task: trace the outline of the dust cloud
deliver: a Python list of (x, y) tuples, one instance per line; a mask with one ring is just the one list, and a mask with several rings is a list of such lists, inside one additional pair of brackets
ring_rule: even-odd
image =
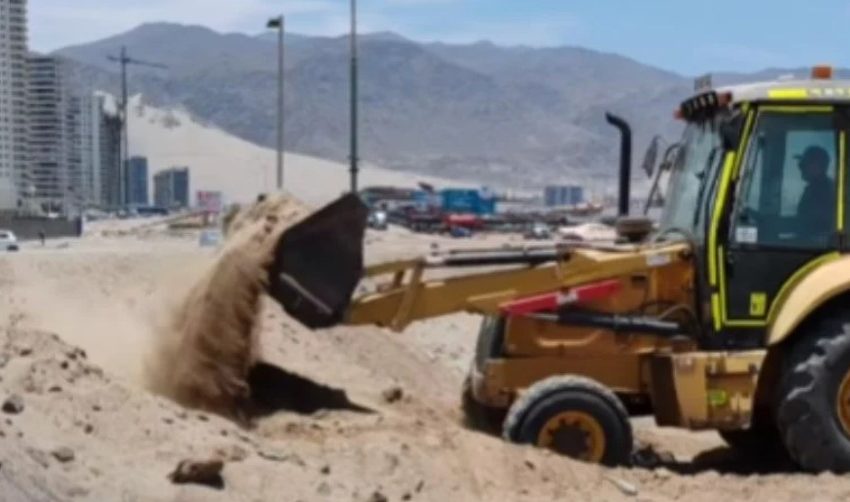
[(216, 259), (158, 326), (156, 345), (145, 363), (145, 378), (150, 390), (170, 398), (184, 406), (213, 412), (242, 422), (246, 421), (250, 412), (250, 390), (247, 380), (249, 371), (258, 357), (257, 330), (262, 299), (267, 287), (267, 267), (271, 264), (276, 243), (282, 232), (306, 214), (306, 209), (290, 198), (282, 195), (271, 197), (241, 211), (227, 223), (227, 239)]

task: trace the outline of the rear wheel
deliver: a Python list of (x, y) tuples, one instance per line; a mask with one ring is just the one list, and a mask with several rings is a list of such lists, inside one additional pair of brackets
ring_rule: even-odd
[(737, 451), (752, 456), (759, 456), (766, 455), (787, 457), (775, 420), (770, 409), (757, 408), (753, 414), (751, 426), (747, 429), (729, 430), (718, 430), (718, 435), (731, 447)]
[(751, 454), (759, 451), (766, 447), (774, 445), (780, 440), (777, 432), (754, 427), (754, 428), (743, 430), (735, 430), (717, 431), (726, 444), (740, 453)]
[(844, 472), (850, 471), (850, 314), (839, 312), (832, 312), (809, 324), (804, 329), (802, 336), (792, 347), (780, 384), (780, 396), (777, 413), (777, 423), (783, 441), (792, 459), (806, 470)]
[(581, 376), (557, 376), (545, 379), (531, 386), (510, 408), (503, 429), (503, 436), (512, 442), (536, 445), (576, 459), (608, 465), (621, 465), (629, 463), (633, 447), (632, 430), (625, 408), (612, 391), (596, 381)]

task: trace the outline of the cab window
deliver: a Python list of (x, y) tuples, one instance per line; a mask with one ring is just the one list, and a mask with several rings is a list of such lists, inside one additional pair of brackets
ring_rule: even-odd
[(838, 136), (831, 113), (796, 113), (762, 112), (759, 116), (748, 146), (742, 167), (739, 198), (732, 227), (731, 242), (740, 245), (757, 245), (766, 247), (804, 249), (824, 249), (831, 246), (836, 227), (836, 173)]
[(683, 135), (682, 145), (674, 162), (667, 192), (667, 196), (661, 218), (661, 230), (677, 229), (689, 232), (696, 239), (702, 239), (704, 234), (701, 230), (705, 217), (705, 201), (710, 198), (711, 188), (710, 184), (722, 162), (723, 153), (720, 135), (714, 119), (705, 121), (689, 123)]

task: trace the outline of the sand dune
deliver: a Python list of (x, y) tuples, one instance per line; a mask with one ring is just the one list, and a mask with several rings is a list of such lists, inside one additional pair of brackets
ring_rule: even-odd
[[(130, 150), (132, 155), (142, 155), (149, 158), (151, 178), (157, 171), (173, 166), (189, 166), (191, 174), (191, 192), (198, 190), (222, 190), (228, 202), (245, 202), (253, 200), (258, 193), (273, 191), (276, 181), (276, 154), (274, 150), (259, 146), (231, 135), (213, 126), (200, 123), (183, 110), (165, 110), (143, 105), (140, 96), (131, 99), (130, 128)], [(285, 157), (284, 187), (302, 201), (312, 205), (320, 205), (335, 198), (349, 187), (348, 165), (288, 152)], [(464, 184), (442, 179), (389, 170), (365, 164), (360, 174), (360, 186), (377, 185), (389, 185), (415, 187), (420, 180), (439, 186), (455, 186)]]

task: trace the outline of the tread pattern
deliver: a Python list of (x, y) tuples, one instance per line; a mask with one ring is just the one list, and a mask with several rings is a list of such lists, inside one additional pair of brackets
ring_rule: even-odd
[(546, 378), (534, 384), (524, 392), (520, 396), (512, 405), (509, 410), (503, 426), (503, 438), (512, 442), (518, 442), (518, 434), (524, 419), (530, 408), (549, 395), (565, 390), (576, 391), (585, 391), (590, 394), (603, 398), (624, 422), (624, 427), (630, 429), (630, 425), (625, 407), (619, 399), (609, 388), (594, 380), (586, 377), (575, 375), (561, 375)]
[(846, 312), (834, 311), (825, 314), (804, 328), (808, 333), (792, 347), (780, 385), (780, 396), (777, 409), (777, 422), (783, 442), (793, 460), (803, 468), (810, 471), (826, 471), (845, 472), (850, 470), (850, 441), (835, 417), (835, 397), (829, 395), (836, 379), (841, 379), (847, 369), (840, 364), (841, 360), (846, 361), (850, 350), (850, 315)]

